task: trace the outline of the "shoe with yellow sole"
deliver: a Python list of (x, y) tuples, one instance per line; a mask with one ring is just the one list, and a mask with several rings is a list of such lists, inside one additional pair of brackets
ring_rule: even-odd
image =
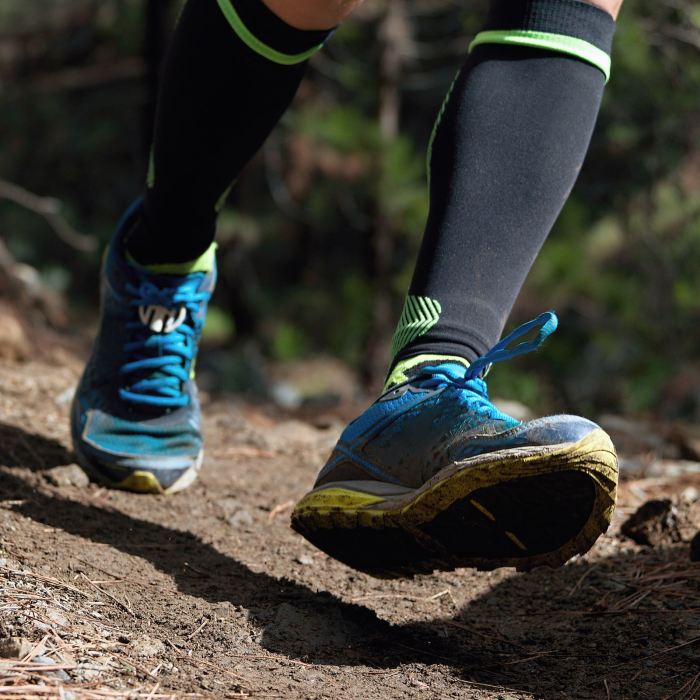
[(198, 260), (178, 266), (161, 266), (146, 269), (129, 260), (124, 249), (124, 238), (138, 213), (138, 202), (125, 214), (107, 251), (102, 272), (100, 330), (73, 401), (71, 421), (73, 443), (79, 464), (93, 479), (110, 487), (148, 493), (170, 493), (182, 490), (194, 481), (202, 463), (203, 452), (199, 406), (193, 371), (207, 307), (216, 279), (214, 246)]
[[(588, 550), (608, 527), (615, 506), (618, 471), (616, 453), (610, 438), (597, 424), (577, 416), (559, 415), (521, 422), (499, 411), (489, 399), (483, 373), (490, 365), (536, 349), (557, 327), (557, 316), (549, 311), (513, 332), (471, 366), (459, 357), (421, 356), (400, 362), (390, 376), (385, 393), (345, 429), (311, 492), (302, 498), (292, 513), (292, 527), (317, 547), (350, 566), (380, 577), (397, 577), (467, 566), (488, 570), (503, 566), (526, 570), (541, 565), (557, 566)], [(511, 346), (517, 339), (538, 330), (537, 338)]]

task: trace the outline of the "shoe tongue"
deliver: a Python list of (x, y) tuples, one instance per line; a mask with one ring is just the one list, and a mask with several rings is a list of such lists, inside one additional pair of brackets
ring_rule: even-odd
[(139, 319), (143, 325), (148, 327), (153, 333), (167, 334), (172, 332), (184, 323), (187, 317), (187, 309), (184, 305), (174, 308), (169, 308), (159, 305), (142, 305), (138, 307), (138, 313)]
[(154, 334), (170, 334), (187, 321), (188, 315), (187, 306), (175, 297), (177, 292), (191, 288), (196, 289), (199, 280), (180, 275), (156, 274), (152, 273), (135, 263), (127, 262), (127, 266), (130, 270), (131, 283), (137, 288), (142, 296), (137, 307), (137, 317), (140, 323)]
[(459, 356), (428, 354), (413, 357), (400, 361), (392, 370), (387, 379), (384, 388), (384, 392), (390, 389), (394, 386), (405, 382), (420, 374), (421, 370), (427, 366), (450, 365), (456, 366), (460, 369), (465, 369), (469, 367), (470, 363), (465, 359)]

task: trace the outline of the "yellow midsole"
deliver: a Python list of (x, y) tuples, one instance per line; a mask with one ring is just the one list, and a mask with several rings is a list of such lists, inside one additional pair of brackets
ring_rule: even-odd
[(163, 493), (163, 489), (154, 475), (150, 472), (137, 470), (130, 474), (123, 480), (115, 484), (116, 488), (127, 490), (139, 493)]
[(436, 511), (441, 511), (477, 490), (515, 479), (567, 471), (578, 471), (586, 474), (596, 483), (597, 499), (604, 495), (609, 499), (604, 508), (605, 514), (611, 514), (615, 504), (617, 476), (616, 457), (611, 441), (604, 431), (598, 429), (575, 444), (544, 454), (524, 454), (520, 457), (511, 451), (507, 456), (464, 469), (457, 467), (453, 473), (442, 477), (438, 475), (433, 483), (412, 494), (412, 498), (400, 508), (381, 508), (380, 504), (386, 500), (382, 497), (342, 487), (320, 488), (305, 495), (294, 509), (293, 518), (333, 516), (333, 525), (339, 527), (387, 527), (386, 516), (400, 516), (407, 523), (418, 524), (434, 517)]

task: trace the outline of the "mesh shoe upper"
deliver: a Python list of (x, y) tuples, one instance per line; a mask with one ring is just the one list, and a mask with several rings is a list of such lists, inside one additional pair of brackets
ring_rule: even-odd
[(118, 228), (105, 258), (101, 284), (102, 307), (99, 333), (76, 394), (73, 415), (73, 432), (79, 442), (79, 449), (104, 463), (142, 469), (155, 468), (186, 468), (201, 452), (200, 414), (195, 385), (191, 377), (207, 307), (216, 279), (216, 270), (179, 275), (154, 274), (127, 261), (123, 253), (123, 238), (131, 215), (129, 211)]
[[(550, 312), (518, 329), (470, 367), (452, 361), (410, 369), (408, 380), (388, 390), (344, 431), (328, 462), (318, 477), (317, 486), (339, 481), (373, 479), (416, 489), (446, 466), (477, 455), (517, 447), (551, 445), (576, 442), (598, 427), (590, 421), (574, 416), (552, 416), (522, 423), (498, 410), (489, 399), (487, 385), (480, 375), (491, 364), (534, 349), (556, 328), (556, 316)], [(540, 328), (538, 339), (509, 348), (512, 341), (535, 328)]]

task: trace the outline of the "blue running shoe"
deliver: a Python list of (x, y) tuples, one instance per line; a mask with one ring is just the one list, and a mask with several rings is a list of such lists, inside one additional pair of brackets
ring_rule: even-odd
[(207, 307), (216, 279), (214, 246), (196, 262), (182, 267), (164, 266), (150, 272), (125, 259), (123, 242), (138, 207), (137, 202), (124, 216), (108, 249), (103, 265), (101, 291), (101, 319), (99, 333), (74, 398), (71, 417), (72, 438), (78, 462), (92, 478), (111, 487), (147, 493), (171, 493), (184, 489), (194, 481), (200, 468), (203, 455), (199, 405), (193, 377), (196, 356)]
[[(498, 410), (489, 399), (483, 373), (490, 365), (536, 349), (557, 327), (557, 316), (549, 311), (513, 332), (472, 365), (456, 357), (422, 356), (399, 363), (389, 380), (384, 394), (345, 429), (312, 491), (302, 498), (292, 513), (292, 526), (317, 547), (346, 564), (379, 577), (396, 577), (469, 566), (487, 570), (508, 565), (524, 571), (539, 565), (556, 566), (589, 549), (608, 526), (615, 506), (618, 469), (615, 450), (609, 437), (598, 425), (580, 417), (561, 415), (520, 422)], [(517, 339), (537, 329), (537, 338), (511, 346)]]

